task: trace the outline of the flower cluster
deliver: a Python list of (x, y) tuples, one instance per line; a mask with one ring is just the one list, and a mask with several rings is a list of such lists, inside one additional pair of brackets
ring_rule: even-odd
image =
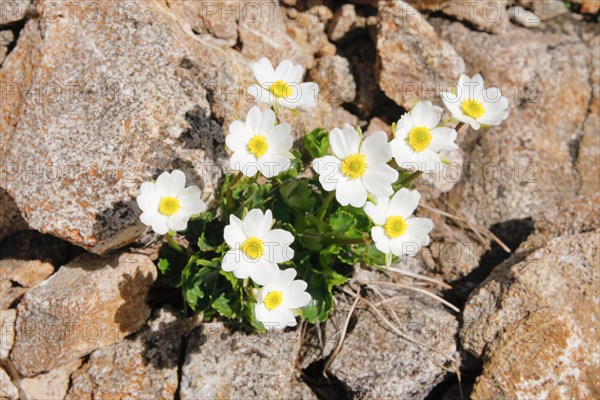
[[(441, 95), (457, 126), (451, 127), (442, 122), (443, 109), (427, 101), (417, 103), (392, 126), (393, 139), (380, 130), (365, 137), (360, 129), (346, 124), (329, 132), (318, 128), (303, 137), (303, 149), (294, 149), (291, 124), (279, 121), (282, 106), (297, 114), (299, 108), (316, 106), (319, 92), (317, 83), (302, 83), (305, 69), (285, 59), (275, 69), (267, 58), (250, 64), (257, 81), (248, 89), (257, 102), (271, 104), (272, 110), (252, 106), (244, 120), (235, 120), (229, 127), (226, 144), (230, 152), (230, 167), (239, 173), (226, 175), (217, 207), (207, 210), (197, 186), (185, 187), (186, 178), (182, 171), (164, 172), (154, 182), (144, 182), (137, 200), (142, 213), (140, 219), (157, 233), (165, 235), (176, 254), (160, 259), (159, 268), (175, 287), (181, 287), (188, 305), (208, 318), (216, 313), (231, 319), (246, 319), (258, 330), (295, 326), (298, 314), (312, 323), (325, 320), (333, 306), (332, 288), (346, 282), (349, 277), (339, 271), (339, 265), (353, 266), (357, 262), (389, 266), (394, 257), (415, 256), (421, 247), (429, 244), (432, 220), (414, 216), (421, 197), (411, 182), (423, 172), (438, 171), (446, 161), (439, 152), (457, 150), (457, 132), (464, 123), (475, 129), (500, 124), (507, 116), (508, 101), (497, 88), (485, 89), (481, 76), (461, 76), (456, 88)], [(174, 233), (182, 230), (191, 247), (184, 248), (174, 240)], [(305, 170), (303, 160), (308, 162), (317, 175), (314, 179)]]

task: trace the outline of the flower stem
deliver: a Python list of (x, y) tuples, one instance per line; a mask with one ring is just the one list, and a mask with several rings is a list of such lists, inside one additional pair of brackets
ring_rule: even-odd
[(365, 244), (371, 241), (372, 241), (371, 235), (366, 237), (360, 238), (335, 238), (328, 241), (329, 243), (346, 245), (359, 244)]
[(416, 171), (402, 181), (401, 184), (404, 187), (406, 187), (415, 180), (423, 174), (423, 172), (421, 171)]
[(227, 189), (226, 195), (227, 203), (227, 208), (229, 215), (233, 210), (233, 196), (232, 191), (239, 181), (243, 176), (242, 172), (240, 171), (234, 178), (229, 185)]
[(323, 219), (335, 194), (335, 193), (336, 192), (332, 191), (330, 193), (329, 191), (323, 202), (317, 214), (317, 218), (322, 219)]
[(175, 240), (171, 233), (170, 232), (166, 234), (166, 239), (169, 246), (173, 249), (177, 251), (182, 253), (186, 253), (186, 250), (178, 243)]

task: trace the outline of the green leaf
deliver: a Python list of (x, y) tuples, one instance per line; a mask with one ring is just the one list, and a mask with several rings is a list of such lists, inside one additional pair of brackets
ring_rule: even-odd
[(340, 208), (334, 213), (329, 217), (329, 224), (334, 232), (339, 233), (346, 233), (353, 229), (357, 222), (356, 218), (351, 214), (347, 212)]
[(290, 180), (280, 186), (279, 190), (283, 200), (286, 205), (295, 210), (306, 211), (314, 207), (317, 201), (315, 194), (310, 188), (306, 180)]
[(233, 290), (237, 290), (239, 286), (239, 281), (232, 272), (228, 272), (221, 269), (219, 273), (227, 279), (230, 283)]
[(225, 297), (225, 294), (221, 294), (217, 299), (212, 302), (212, 307), (222, 316), (229, 318), (235, 318), (235, 313), (231, 307), (229, 303), (229, 299)]
[(164, 274), (168, 274), (170, 271), (170, 263), (168, 259), (166, 258), (160, 258), (158, 263), (157, 265), (160, 272)]
[(312, 131), (303, 138), (304, 147), (309, 154), (312, 159), (318, 158), (327, 155), (327, 153), (329, 146), (328, 132), (321, 128), (317, 128)]

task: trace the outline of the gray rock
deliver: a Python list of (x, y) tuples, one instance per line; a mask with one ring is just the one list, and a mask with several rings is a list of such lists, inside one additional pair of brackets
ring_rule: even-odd
[[(529, 30), (512, 26), (503, 33), (498, 35), (474, 32), (457, 23), (444, 23), (439, 26), (442, 36), (450, 42), (464, 58), (469, 71), (479, 71), (488, 85), (499, 86), (509, 101), (509, 117), (501, 126), (478, 131), (469, 130), (464, 135), (464, 141), (461, 147), (464, 151), (465, 162), (461, 180), (448, 195), (449, 202), (460, 214), (468, 216), (482, 227), (509, 220), (527, 218), (535, 212), (574, 197), (579, 189), (577, 173), (573, 165), (573, 145), (581, 135), (592, 96), (590, 77), (595, 68), (592, 64), (593, 52), (599, 50), (588, 45), (580, 35), (578, 26), (570, 19), (559, 19), (547, 21), (545, 30)], [(550, 126), (553, 134), (547, 134)]]
[(522, 7), (517, 6), (511, 7), (508, 10), (509, 19), (514, 23), (522, 26), (528, 28), (535, 28), (540, 26), (541, 22), (540, 18), (533, 12), (525, 9)]
[(71, 374), (81, 366), (82, 361), (78, 359), (66, 365), (48, 372), (36, 376), (32, 378), (25, 378), (20, 381), (20, 385), (27, 399), (44, 400), (49, 400), (64, 399), (69, 389)]
[(8, 52), (8, 47), (10, 43), (14, 40), (14, 36), (12, 31), (10, 30), (3, 30), (5, 31), (0, 31), (0, 65), (3, 62)]
[(9, 309), (7, 310), (0, 310), (0, 360), (7, 359), (12, 348), (14, 341), (15, 328), (14, 328), (16, 320), (16, 309)]
[(0, 0), (0, 27), (19, 21), (24, 19), (29, 8), (31, 4), (31, 0)]
[(553, 18), (563, 14), (567, 13), (567, 9), (563, 1), (559, 0), (547, 0), (543, 1), (527, 0), (518, 0), (516, 3), (524, 8), (532, 11), (543, 21)]
[(2, 204), (2, 208), (0, 211), (0, 240), (15, 231), (29, 229), (21, 214), (17, 206), (12, 198), (4, 189), (0, 188), (0, 203)]
[[(455, 368), (446, 356), (456, 358), (458, 323), (454, 315), (429, 297), (386, 285), (373, 284), (386, 297), (395, 299), (386, 303), (393, 311), (398, 319), (393, 316), (386, 305), (378, 304), (378, 310), (409, 339), (398, 336), (378, 315), (364, 304), (355, 310), (341, 350), (333, 360), (329, 372), (339, 379), (358, 398), (402, 398), (421, 399), (426, 397), (433, 387), (444, 379), (446, 372), (442, 367)], [(323, 326), (319, 341), (316, 329), (309, 330), (310, 335), (303, 344), (301, 366), (305, 367), (316, 360), (329, 357), (337, 346), (352, 299), (338, 298), (335, 314)], [(363, 283), (376, 281), (395, 283), (393, 279), (371, 271), (364, 271), (357, 279)], [(367, 299), (372, 303), (376, 304), (383, 300), (371, 291)], [(446, 355), (432, 351), (433, 347)]]
[(328, 25), (327, 32), (330, 39), (335, 42), (343, 38), (353, 27), (357, 19), (356, 11), (354, 5), (350, 4), (344, 4), (336, 11)]
[(221, 323), (208, 323), (202, 325), (188, 335), (188, 341), (180, 386), (181, 400), (235, 398), (256, 398), (275, 399), (288, 398), (292, 391), (291, 384), (300, 347), (300, 329), (283, 332), (275, 331), (260, 335), (231, 331)]
[(145, 255), (124, 252), (103, 257), (86, 254), (61, 267), (53, 276), (27, 291), (18, 307), (15, 342), (11, 355), (15, 368), (25, 377), (54, 369), (81, 357), (101, 347), (109, 345), (138, 330), (148, 318), (150, 311), (144, 300), (150, 286), (157, 277), (156, 266)]
[(483, 374), (477, 379), (471, 399), (508, 398), (587, 398), (597, 391), (596, 377), (600, 371), (600, 361), (592, 349), (600, 339), (594, 312), (598, 299), (598, 288), (593, 279), (600, 271), (600, 229), (590, 232), (556, 237), (546, 242), (542, 247), (534, 248), (526, 242), (522, 247), (523, 253), (519, 258), (509, 260), (497, 267), (484, 283), (472, 294), (465, 307), (461, 340), (466, 350), (484, 358)]
[(316, 67), (310, 71), (310, 78), (319, 84), (321, 90), (327, 93), (327, 101), (335, 104), (352, 102), (356, 96), (356, 85), (353, 78), (348, 60), (346, 58), (336, 55), (319, 58)]
[(449, 43), (439, 39), (433, 28), (419, 12), (403, 1), (381, 2), (379, 6), (379, 29), (377, 39), (377, 65), (376, 69), (380, 86), (387, 96), (406, 109), (410, 109), (415, 100), (436, 100), (429, 95), (447, 83), (456, 81), (465, 68), (462, 58), (457, 54)]
[(0, 398), (4, 399), (13, 400), (19, 400), (19, 392), (16, 386), (12, 382), (9, 376), (4, 369), (0, 366)]
[(90, 355), (89, 359), (79, 370), (72, 374), (70, 387), (66, 399), (71, 400), (107, 398), (108, 399), (124, 398), (173, 399), (178, 386), (178, 359), (182, 338), (181, 328), (177, 315), (167, 309), (160, 309), (144, 329), (132, 337), (96, 351)]
[[(121, 18), (109, 18), (96, 23), (68, 19), (68, 15), (51, 21), (45, 18), (30, 19), (21, 33), (19, 42), (0, 72), (2, 82), (20, 82), (7, 96), (0, 125), (0, 156), (11, 168), (0, 183), (14, 199), (31, 228), (63, 238), (96, 253), (121, 246), (136, 239), (144, 229), (138, 220), (139, 213), (134, 200), (141, 182), (152, 178), (162, 170), (184, 169), (191, 181), (209, 190), (219, 177), (219, 163), (224, 154), (222, 128), (210, 116), (235, 118), (234, 108), (241, 104), (250, 105), (240, 93), (242, 84), (235, 93), (215, 94), (225, 81), (235, 89), (237, 80), (234, 70), (249, 73), (249, 69), (237, 52), (198, 40), (166, 6), (159, 2), (134, 2), (134, 10)], [(98, 6), (103, 15), (111, 15), (110, 2), (98, 2)], [(209, 92), (213, 93), (212, 109), (206, 99)], [(204, 54), (214, 55), (206, 60)]]

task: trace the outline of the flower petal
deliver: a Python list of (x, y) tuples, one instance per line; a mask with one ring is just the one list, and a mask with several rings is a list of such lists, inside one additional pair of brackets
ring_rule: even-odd
[(249, 277), (256, 283), (260, 285), (265, 285), (269, 283), (278, 279), (281, 273), (277, 264), (269, 261), (264, 258), (255, 261), (249, 270)]
[(312, 164), (313, 168), (319, 175), (319, 180), (325, 191), (333, 191), (336, 187), (340, 180), (341, 174), (341, 161), (335, 157), (331, 156), (326, 156), (319, 158), (315, 159)]
[(388, 216), (389, 201), (389, 197), (381, 197), (377, 199), (377, 205), (371, 202), (366, 203), (363, 209), (369, 218), (377, 225), (384, 225)]
[(360, 147), (360, 153), (366, 156), (367, 165), (378, 164), (386, 164), (391, 158), (391, 149), (388, 142), (386, 133), (382, 131), (374, 132), (365, 139)]
[(276, 176), (280, 173), (287, 170), (291, 167), (291, 162), (287, 155), (267, 153), (258, 160), (260, 171), (265, 177), (270, 178)]
[(283, 123), (272, 127), (266, 136), (268, 147), (269, 145), (268, 151), (274, 153), (281, 153), (288, 152), (291, 148), (293, 144), (293, 139), (291, 135), (291, 126), (287, 123)]
[(259, 164), (255, 157), (245, 151), (237, 151), (232, 154), (230, 161), (230, 166), (232, 169), (241, 171), (245, 176), (251, 177), (255, 175), (259, 170)]
[(410, 112), (413, 119), (413, 124), (416, 126), (424, 126), (430, 129), (437, 127), (440, 121), (443, 110), (439, 107), (435, 106), (429, 101), (425, 101), (423, 102), (419, 102), (414, 106)]
[(349, 155), (358, 153), (361, 142), (361, 138), (354, 128), (346, 123), (342, 129), (336, 128), (332, 129), (329, 135), (330, 144), (332, 151), (336, 157), (342, 160), (346, 158)]
[(147, 212), (151, 211), (153, 212), (157, 210), (160, 202), (160, 197), (156, 194), (155, 189), (155, 185), (151, 182), (144, 182), (141, 187), (141, 194), (137, 196), (136, 200), (139, 207), (142, 211)]
[(292, 259), (294, 255), (294, 251), (290, 247), (294, 240), (294, 236), (288, 231), (281, 229), (273, 229), (265, 234), (262, 238), (265, 248), (265, 256), (270, 262), (280, 263), (288, 261)]
[(455, 129), (443, 127), (439, 127), (431, 130), (432, 139), (429, 148), (433, 151), (437, 152), (442, 151), (453, 151), (458, 149), (458, 146), (454, 142), (457, 137), (457, 133)]
[(389, 254), (391, 250), (390, 249), (390, 241), (389, 237), (385, 233), (384, 228), (380, 226), (374, 226), (371, 230), (371, 234), (373, 239), (375, 243), (376, 248), (380, 251), (385, 254)]
[(273, 222), (272, 214), (271, 210), (267, 210), (264, 214), (260, 209), (251, 209), (243, 220), (243, 229), (245, 234), (249, 237), (255, 236), (261, 239), (263, 238), (265, 234), (269, 231)]
[(167, 223), (170, 230), (176, 232), (183, 231), (187, 228), (187, 224), (189, 220), (190, 216), (189, 214), (179, 212), (175, 214), (168, 217), (168, 221)]
[(419, 203), (421, 197), (418, 191), (414, 190), (409, 190), (405, 188), (402, 188), (391, 198), (389, 208), (389, 215), (398, 215), (406, 219), (413, 214)]
[(355, 207), (359, 208), (364, 206), (367, 200), (368, 193), (361, 180), (359, 179), (347, 180), (342, 178), (336, 187), (336, 200), (342, 205), (347, 205), (349, 204)]
[(387, 197), (392, 195), (394, 191), (391, 185), (398, 179), (399, 175), (398, 171), (386, 164), (372, 166), (368, 165), (364, 175), (361, 178), (363, 184), (369, 193), (371, 193), (377, 197)]
[(224, 239), (228, 246), (234, 249), (240, 249), (243, 243), (247, 240), (247, 236), (243, 230), (243, 225), (242, 221), (233, 215), (230, 215), (230, 224), (224, 228)]
[(181, 209), (181, 211), (190, 215), (198, 214), (204, 212), (207, 208), (205, 203), (201, 199), (201, 191), (199, 187), (195, 185), (193, 185), (184, 189), (179, 198)]
[(186, 180), (185, 175), (182, 171), (178, 170), (174, 170), (170, 173), (164, 172), (157, 178), (155, 187), (157, 192), (160, 197), (178, 197), (180, 193), (185, 187), (185, 182)]
[(256, 79), (261, 85), (265, 86), (269, 83), (273, 82), (275, 77), (275, 73), (274, 69), (270, 60), (265, 57), (263, 57), (256, 62), (251, 62), (250, 65)]

